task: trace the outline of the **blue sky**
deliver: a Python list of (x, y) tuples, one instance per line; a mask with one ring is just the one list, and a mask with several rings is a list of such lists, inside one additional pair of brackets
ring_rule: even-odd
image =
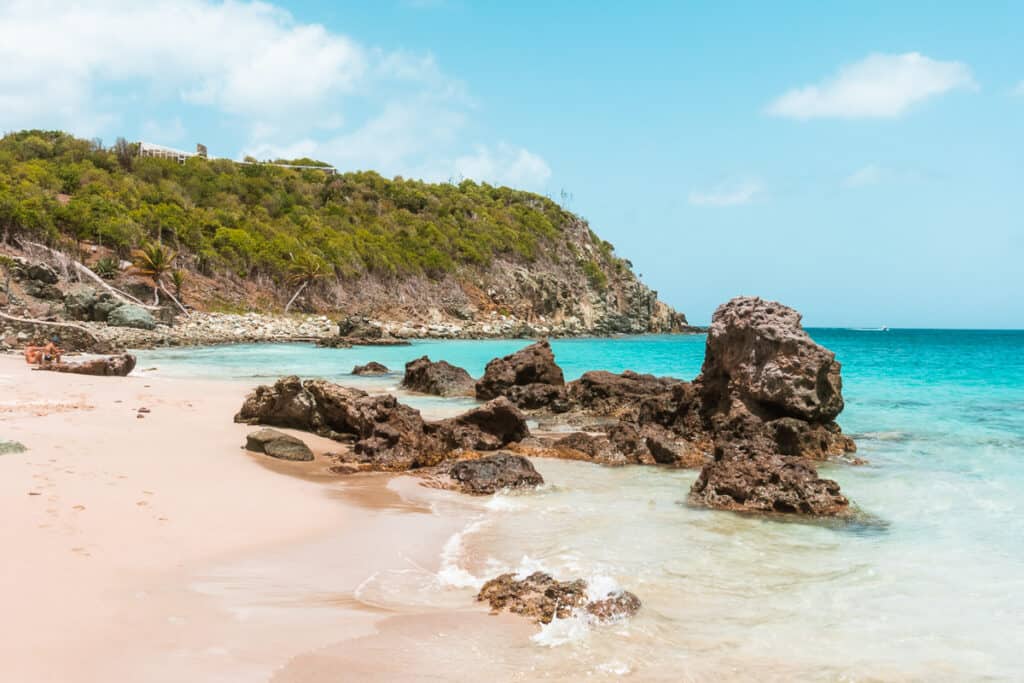
[(270, 4), (99, 0), (87, 3), (0, 1), (0, 129), (58, 127), (112, 141), (117, 135), (186, 148), (201, 140), (218, 156), (314, 155), (341, 166), (437, 180), (465, 177), (533, 189), (565, 201), (623, 254), (661, 295), (696, 322), (706, 322), (716, 305), (739, 293), (779, 299), (803, 311), (808, 326), (1024, 327), (1024, 55), (1020, 42), (1024, 3), (765, 3), (459, 2), (455, 0), (401, 0), (366, 3), (302, 2)]

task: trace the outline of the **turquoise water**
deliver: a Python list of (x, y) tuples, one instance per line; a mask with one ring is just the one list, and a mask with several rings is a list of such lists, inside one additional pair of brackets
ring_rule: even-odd
[[(573, 462), (537, 461), (548, 484), (536, 493), (469, 500), (453, 495), (447, 504), (472, 509), (475, 521), (446, 546), (439, 570), (370, 577), (360, 599), (400, 611), (402, 600), (449, 610), (453, 604), (471, 604), (478, 583), (502, 570), (542, 568), (561, 576), (582, 576), (634, 590), (646, 607), (629, 623), (600, 628), (571, 619), (545, 628), (514, 661), (529, 661), (542, 678), (705, 680), (724, 678), (747, 680), (1022, 680), (1024, 671), (1018, 656), (1024, 625), (1024, 332), (811, 330), (811, 335), (841, 359), (847, 408), (838, 421), (855, 438), (868, 466), (828, 465), (821, 467), (856, 503), (886, 524), (870, 529), (783, 523), (688, 507), (681, 503), (696, 473), (648, 468), (609, 469)], [(144, 352), (139, 364), (167, 375), (228, 377), (252, 382), (288, 373), (344, 380), (352, 365), (376, 359), (399, 371), (404, 361), (426, 354), (481, 372), (487, 360), (525, 345), (525, 341), (446, 342), (401, 347), (328, 350), (298, 345), (245, 346)], [(703, 336), (556, 340), (552, 346), (569, 379), (589, 369), (633, 370), (693, 378), (703, 358)], [(396, 387), (399, 374), (371, 382), (384, 389)], [(422, 407), (439, 409), (441, 400), (415, 399)]]

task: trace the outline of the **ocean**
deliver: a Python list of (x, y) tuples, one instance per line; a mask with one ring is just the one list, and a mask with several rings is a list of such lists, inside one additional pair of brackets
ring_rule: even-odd
[[(780, 521), (688, 507), (684, 500), (697, 472), (646, 467), (607, 468), (578, 462), (536, 460), (547, 483), (538, 491), (474, 498), (445, 493), (428, 498), (441, 515), (449, 507), (469, 516), (470, 524), (449, 539), (434, 568), (416, 567), (368, 577), (354, 597), (375, 608), (402, 611), (469, 607), (481, 582), (503, 571), (547, 570), (559, 578), (585, 577), (597, 587), (620, 586), (637, 594), (645, 605), (632, 620), (596, 626), (580, 616), (543, 627), (508, 660), (509, 676), (528, 664), (533, 679), (910, 681), (1023, 680), (1020, 652), (1024, 629), (1024, 331), (991, 331), (810, 329), (813, 339), (834, 351), (842, 363), (846, 409), (837, 420), (855, 440), (866, 465), (824, 464), (819, 471), (840, 483), (845, 494), (878, 523), (870, 525)], [(249, 345), (141, 351), (138, 368), (165, 376), (220, 378), (259, 384), (285, 374), (326, 378), (379, 390), (396, 390), (404, 362), (423, 355), (460, 365), (477, 377), (491, 358), (509, 353), (530, 342), (513, 341), (428, 341), (405, 347), (322, 349), (307, 345)], [(554, 353), (569, 380), (590, 369), (633, 370), (690, 379), (699, 372), (704, 350), (703, 335), (553, 340)], [(472, 401), (404, 396), (431, 417), (459, 412)], [(352, 365), (379, 360), (396, 372), (382, 378), (352, 378)], [(457, 653), (438, 650), (437, 656), (456, 659), (474, 648), (470, 642)]]

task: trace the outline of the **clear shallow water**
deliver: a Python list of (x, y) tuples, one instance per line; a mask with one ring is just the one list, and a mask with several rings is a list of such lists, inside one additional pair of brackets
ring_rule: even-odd
[[(645, 607), (631, 622), (598, 628), (572, 619), (543, 629), (525, 655), (544, 676), (681, 680), (1024, 680), (1019, 654), (1024, 630), (1024, 332), (812, 330), (812, 337), (835, 351), (842, 362), (847, 408), (839, 420), (871, 465), (822, 467), (858, 505), (887, 523), (872, 529), (785, 523), (689, 508), (681, 504), (696, 473), (645, 468), (608, 469), (575, 462), (537, 461), (548, 483), (540, 492), (483, 499), (452, 496), (442, 504), (473, 512), (474, 523), (448, 542), (438, 571), (422, 569), (374, 577), (362, 585), (359, 598), (378, 606), (450, 609), (471, 603), (477, 584), (502, 570), (543, 568), (565, 578), (581, 576), (623, 586), (640, 595)], [(486, 361), (528, 342), (428, 342), (408, 347), (326, 350), (303, 346), (245, 346), (141, 353), (140, 367), (158, 366), (160, 374), (261, 380), (289, 373), (343, 380), (353, 364), (376, 360), (400, 371), (404, 361), (426, 354), (481, 372)], [(634, 370), (691, 378), (700, 370), (704, 337), (646, 337), (617, 339), (555, 340), (554, 350), (569, 379), (588, 369)], [(397, 386), (397, 375), (368, 382), (381, 389)], [(437, 399), (415, 399), (422, 408), (449, 409)]]

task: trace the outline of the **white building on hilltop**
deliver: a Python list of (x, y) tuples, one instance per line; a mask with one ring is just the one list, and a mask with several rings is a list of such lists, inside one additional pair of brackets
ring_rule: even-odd
[(184, 163), (186, 159), (193, 157), (207, 158), (207, 149), (205, 145), (197, 144), (195, 153), (186, 152), (163, 146), (145, 142), (139, 142), (139, 157), (161, 158), (174, 160), (180, 163)]

